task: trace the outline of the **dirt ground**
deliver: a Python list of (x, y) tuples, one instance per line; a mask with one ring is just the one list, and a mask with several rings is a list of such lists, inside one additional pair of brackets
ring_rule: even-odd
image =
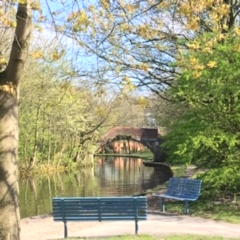
[[(161, 240), (165, 236), (179, 234), (191, 234), (213, 236), (220, 236), (225, 238), (223, 239), (240, 239), (240, 224), (233, 224), (207, 219), (199, 218), (192, 216), (168, 214), (162, 213), (160, 209), (161, 207), (160, 199), (154, 197), (150, 194), (148, 194), (148, 209), (149, 215), (148, 220), (139, 222), (139, 234), (147, 234), (159, 236)], [(54, 222), (52, 215), (42, 215), (21, 220), (21, 240), (50, 240), (63, 239), (64, 233), (64, 224), (61, 222)], [(110, 236), (117, 235), (134, 234), (134, 222), (117, 221), (115, 222), (72, 222), (68, 223), (69, 236), (81, 237), (98, 236)], [(194, 167), (190, 166), (186, 172), (186, 177), (191, 176), (195, 171)]]
[[(159, 236), (161, 240), (165, 236), (174, 235), (189, 234), (213, 236), (220, 236), (225, 238), (223, 239), (240, 239), (240, 224), (232, 224), (219, 221), (215, 221), (210, 219), (204, 219), (192, 216), (163, 213), (160, 210), (160, 201), (158, 198), (148, 195), (148, 209), (149, 213), (148, 220), (139, 222), (139, 234), (147, 234)], [(103, 222), (69, 222), (68, 227), (69, 237), (83, 237), (82, 239), (89, 237), (93, 237), (106, 236), (106, 240), (109, 236), (124, 235), (129, 234), (134, 235), (135, 232), (134, 221), (120, 221), (110, 222), (107, 221)], [(21, 240), (50, 240), (63, 239), (64, 233), (64, 226), (62, 222), (54, 222), (52, 215), (44, 215), (23, 219), (21, 221)]]
[[(29, 218), (22, 219), (21, 222), (21, 239), (24, 240), (41, 240), (58, 238), (63, 236), (64, 226), (62, 222), (55, 222), (53, 221), (53, 217), (50, 215), (46, 214), (46, 215), (37, 216)], [(72, 223), (73, 222), (69, 223), (72, 232), (73, 231), (80, 231), (83, 229), (96, 227), (96, 226), (102, 224), (98, 222), (80, 222)], [(159, 201), (150, 195), (148, 197), (148, 209), (151, 211), (159, 211)]]

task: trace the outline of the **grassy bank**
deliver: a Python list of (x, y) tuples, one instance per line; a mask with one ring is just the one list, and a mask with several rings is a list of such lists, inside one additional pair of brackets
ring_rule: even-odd
[(114, 153), (102, 154), (96, 154), (95, 157), (107, 157), (105, 158), (110, 157), (125, 157), (140, 158), (147, 160), (152, 160), (153, 158), (153, 154), (149, 151), (147, 151), (147, 152), (127, 154), (118, 154)]

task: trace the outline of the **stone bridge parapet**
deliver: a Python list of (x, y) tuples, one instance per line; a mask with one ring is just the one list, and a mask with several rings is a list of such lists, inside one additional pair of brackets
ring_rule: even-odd
[(116, 127), (109, 130), (105, 136), (104, 134), (103, 140), (110, 139), (114, 139), (115, 137), (120, 135), (131, 136), (137, 140), (140, 140), (138, 141), (145, 139), (145, 140), (156, 141), (159, 137), (158, 133), (158, 129), (152, 128), (141, 128), (123, 127)]

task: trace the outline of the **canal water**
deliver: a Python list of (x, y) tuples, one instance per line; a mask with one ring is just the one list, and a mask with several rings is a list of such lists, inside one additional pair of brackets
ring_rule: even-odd
[(163, 169), (154, 167), (145, 167), (142, 162), (142, 159), (121, 157), (114, 158), (100, 158), (96, 159), (95, 166), (90, 168), (83, 168), (71, 173), (62, 173), (51, 175), (40, 175), (25, 179), (20, 180), (20, 204), (21, 218), (29, 217), (44, 214), (51, 213), (51, 201), (52, 197), (70, 196), (88, 197), (93, 196), (129, 196), (136, 195), (165, 182), (169, 179), (169, 174), (163, 171)]

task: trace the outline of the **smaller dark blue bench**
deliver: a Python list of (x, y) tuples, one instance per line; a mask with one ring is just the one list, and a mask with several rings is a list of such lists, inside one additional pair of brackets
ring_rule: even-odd
[(152, 195), (162, 199), (162, 211), (166, 212), (165, 211), (165, 198), (170, 199), (185, 201), (186, 209), (186, 213), (189, 214), (189, 201), (196, 201), (198, 198), (200, 194), (202, 181), (197, 179), (179, 178), (170, 178), (168, 186), (166, 193), (162, 194), (154, 194)]
[(64, 238), (67, 238), (68, 234), (67, 222), (72, 221), (103, 221), (126, 220), (135, 221), (135, 234), (139, 233), (138, 232), (138, 220), (147, 220), (147, 196), (142, 196), (140, 197), (57, 197), (52, 199), (52, 205), (53, 215), (54, 221), (63, 221), (64, 225)]

